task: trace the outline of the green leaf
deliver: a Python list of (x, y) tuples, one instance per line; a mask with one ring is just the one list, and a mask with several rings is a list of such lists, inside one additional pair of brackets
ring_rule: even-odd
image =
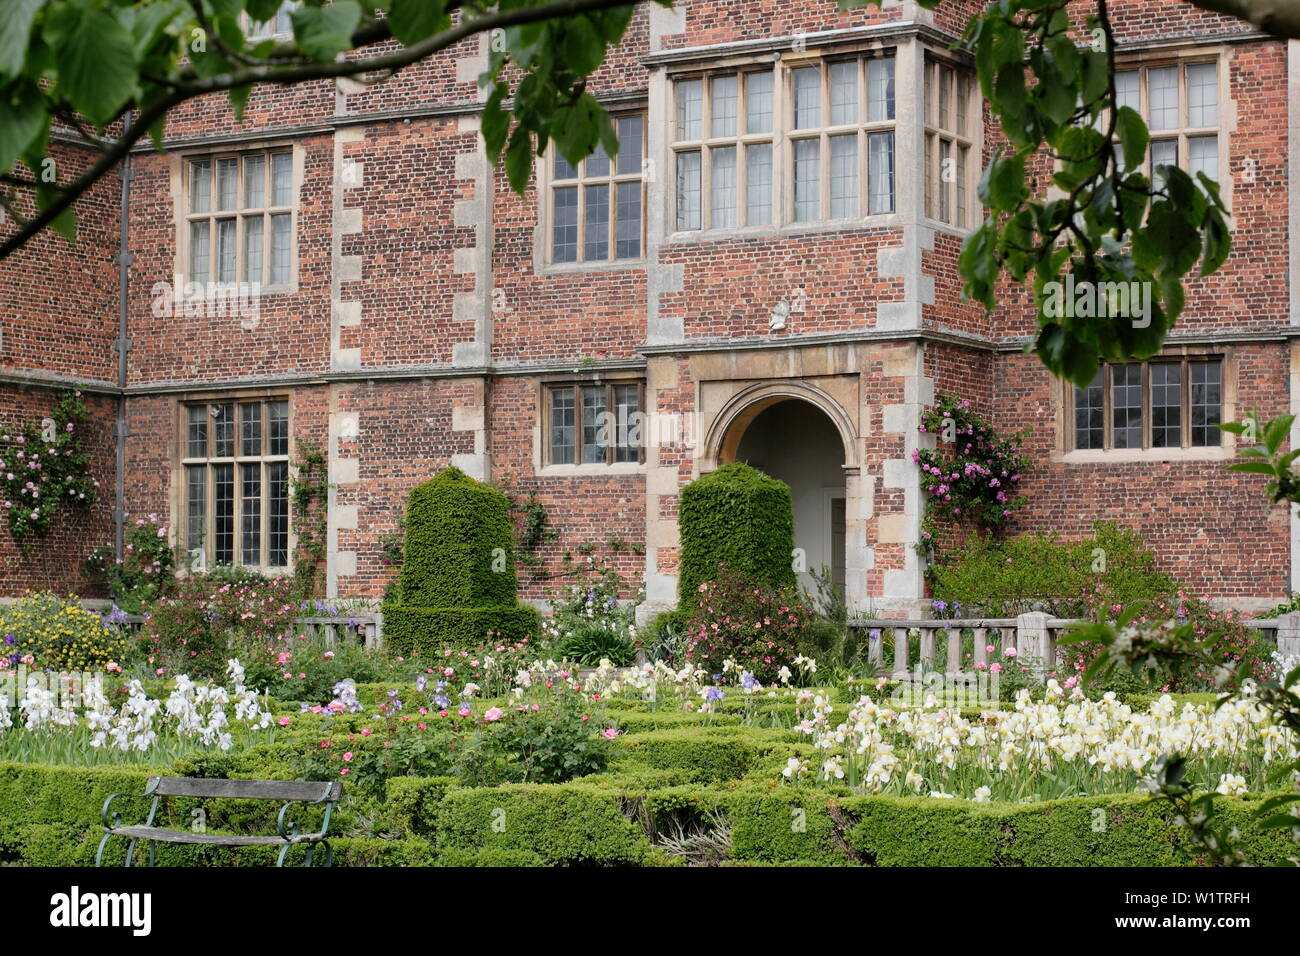
[(54, 51), (58, 74), (57, 91), (96, 126), (104, 127), (137, 92), (137, 72), (132, 37), (123, 24), (102, 10), (79, 10), (65, 6), (56, 8), (58, 14), (47, 23), (45, 37)]
[(555, 29), (558, 33), (557, 56), (568, 70), (581, 76), (587, 76), (599, 66), (605, 56), (605, 44), (589, 20), (584, 16), (572, 16), (555, 22)]
[(1043, 112), (1055, 125), (1059, 126), (1069, 120), (1077, 107), (1077, 89), (1070, 78), (1053, 76), (1046, 76), (1037, 88), (1039, 94)]
[(318, 61), (329, 61), (342, 52), (352, 48), (352, 35), (361, 20), (361, 9), (355, 0), (337, 0), (333, 4), (323, 7), (304, 7), (295, 9), (292, 14), (295, 39), (300, 50), (306, 55)]
[(516, 193), (523, 193), (527, 187), (532, 171), (531, 135), (523, 128), (517, 126), (511, 137), (506, 153), (505, 164), (509, 184)]
[(1223, 264), (1229, 254), (1231, 242), (1229, 232), (1223, 219), (1217, 208), (1206, 214), (1203, 230), (1203, 240), (1204, 248), (1200, 275), (1204, 276), (1212, 274)]
[(1228, 470), (1265, 475), (1275, 477), (1275, 470), (1271, 464), (1265, 462), (1253, 461), (1248, 461), (1244, 462), (1236, 462), (1228, 466)]
[(959, 272), (966, 279), (963, 294), (983, 304), (990, 309), (994, 307), (993, 282), (997, 271), (996, 248), (996, 225), (987, 219), (984, 224), (964, 241), (959, 257)]
[(1080, 89), (1083, 105), (1094, 105), (1108, 89), (1109, 69), (1108, 58), (1104, 52), (1088, 50), (1083, 53), (1081, 66), (1082, 78)]
[(282, 0), (247, 0), (246, 9), (249, 16), (254, 22), (263, 23), (270, 22), (280, 8)]
[(1275, 453), (1286, 438), (1295, 419), (1295, 415), (1283, 415), (1269, 421), (1265, 426), (1261, 438), (1263, 444), (1270, 454)]
[(482, 117), (482, 133), (487, 151), (494, 161), (498, 158), (506, 142), (506, 136), (509, 129), (510, 115), (501, 105), (508, 92), (508, 85), (504, 82), (496, 82), (484, 106)]
[(1145, 216), (1149, 201), (1149, 182), (1139, 171), (1128, 175), (1123, 180), (1125, 187), (1119, 191), (1119, 204), (1124, 228), (1130, 232), (1135, 232), (1140, 226)]
[(1019, 130), (1014, 131), (1010, 124), (1019, 127), (1017, 122), (1023, 114), (1027, 97), (1024, 79), (1024, 69), (1020, 63), (1006, 65), (998, 71), (993, 87), (992, 108), (1002, 115), (1004, 129), (1018, 142)]
[(393, 0), (392, 6), (388, 19), (391, 32), (398, 41), (407, 46), (417, 43), (446, 28), (450, 21), (441, 0)]
[(187, 9), (181, 0), (163, 0), (134, 9), (135, 16), (130, 25), (136, 58), (142, 59), (171, 22), (186, 13)]
[(45, 128), (48, 121), (42, 98), (33, 88), (24, 86), (14, 97), (12, 103), (6, 95), (0, 95), (0, 174), (10, 171), (17, 160)]
[(989, 165), (978, 184), (978, 193), (981, 201), (993, 209), (1001, 211), (1010, 211), (1017, 207), (1026, 193), (1024, 182), (1024, 165), (1021, 157), (1015, 156), (1010, 158), (996, 157)]
[[(75, 239), (76, 229), (75, 214), (74, 209), (70, 206), (57, 215), (51, 223), (51, 228), (57, 233), (67, 239), (71, 240)], [(43, 211), (51, 207), (60, 197), (60, 192), (54, 185), (39, 182), (36, 189), (37, 208)]]
[(598, 101), (589, 93), (584, 92), (575, 103), (557, 109), (552, 119), (550, 133), (561, 153), (568, 162), (575, 165), (592, 152), (601, 138), (600, 119), (606, 116)]
[(1116, 132), (1123, 150), (1126, 171), (1131, 171), (1140, 167), (1145, 160), (1149, 137), (1146, 125), (1139, 114), (1129, 106), (1120, 107), (1116, 117)]
[(237, 122), (242, 122), (247, 101), (251, 92), (252, 88), (251, 84), (233, 88), (229, 92), (229, 98), (234, 116)]
[(35, 17), (45, 0), (6, 0), (3, 13), (0, 17), (0, 78), (17, 76), (21, 71), (27, 56), (29, 42)]

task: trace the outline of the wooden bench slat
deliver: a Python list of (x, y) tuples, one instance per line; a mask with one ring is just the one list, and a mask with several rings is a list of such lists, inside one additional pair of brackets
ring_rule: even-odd
[(165, 777), (150, 779), (150, 791), (158, 795), (201, 798), (257, 799), (312, 802), (321, 800), (332, 803), (340, 799), (342, 788), (341, 782), (279, 781)]
[(324, 838), (319, 834), (307, 834), (294, 837), (287, 840), (278, 836), (245, 836), (196, 832), (143, 826), (126, 826), (111, 830), (112, 835), (132, 839), (149, 840), (172, 844), (187, 844), (238, 847), (247, 846), (278, 845), (317, 842)]

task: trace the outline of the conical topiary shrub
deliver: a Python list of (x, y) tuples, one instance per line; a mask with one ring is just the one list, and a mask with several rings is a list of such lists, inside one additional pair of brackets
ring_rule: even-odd
[(533, 608), (519, 605), (507, 498), (501, 492), (451, 467), (413, 489), (408, 499), (403, 563), (393, 600), (383, 606), (386, 642), (399, 653), (437, 652), (446, 647), (470, 648), (490, 638), (512, 642), (537, 635), (539, 616)]
[(725, 465), (683, 487), (679, 503), (680, 562), (679, 569), (679, 610), (686, 611), (694, 603), (700, 583), (716, 579), (720, 565), (772, 587), (795, 587), (796, 577), (793, 569), (794, 523), (790, 490), (786, 484), (744, 463), (738, 462)]

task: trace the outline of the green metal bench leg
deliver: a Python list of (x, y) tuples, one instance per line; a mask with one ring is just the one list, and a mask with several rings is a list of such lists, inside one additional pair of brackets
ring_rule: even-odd
[(104, 851), (108, 843), (115, 834), (109, 832), (104, 835), (100, 842), (96, 853), (95, 862), (95, 867), (102, 867), (102, 860)]
[(148, 866), (152, 868), (156, 868), (157, 852), (157, 841), (149, 841), (149, 857)]
[(134, 853), (138, 840), (133, 838), (129, 840), (125, 860), (125, 867), (130, 868), (133, 864)]
[(323, 865), (324, 867), (328, 868), (332, 867), (334, 857), (332, 847), (328, 840), (323, 840), (322, 843), (325, 849), (325, 861)]
[(277, 857), (276, 868), (283, 867), (286, 856), (288, 851), (292, 845), (292, 844), (286, 842), (280, 851)]

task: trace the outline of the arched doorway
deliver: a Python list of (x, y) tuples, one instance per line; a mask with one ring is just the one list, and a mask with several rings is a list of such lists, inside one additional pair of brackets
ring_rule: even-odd
[(795, 548), (800, 549), (807, 569), (799, 574), (800, 584), (815, 595), (814, 571), (824, 571), (842, 591), (846, 586), (846, 557), (848, 543), (846, 457), (844, 440), (835, 422), (816, 404), (799, 398), (781, 397), (763, 402), (755, 414), (738, 416), (723, 443), (720, 457), (725, 461), (740, 460), (788, 484), (791, 490), (795, 527)]

